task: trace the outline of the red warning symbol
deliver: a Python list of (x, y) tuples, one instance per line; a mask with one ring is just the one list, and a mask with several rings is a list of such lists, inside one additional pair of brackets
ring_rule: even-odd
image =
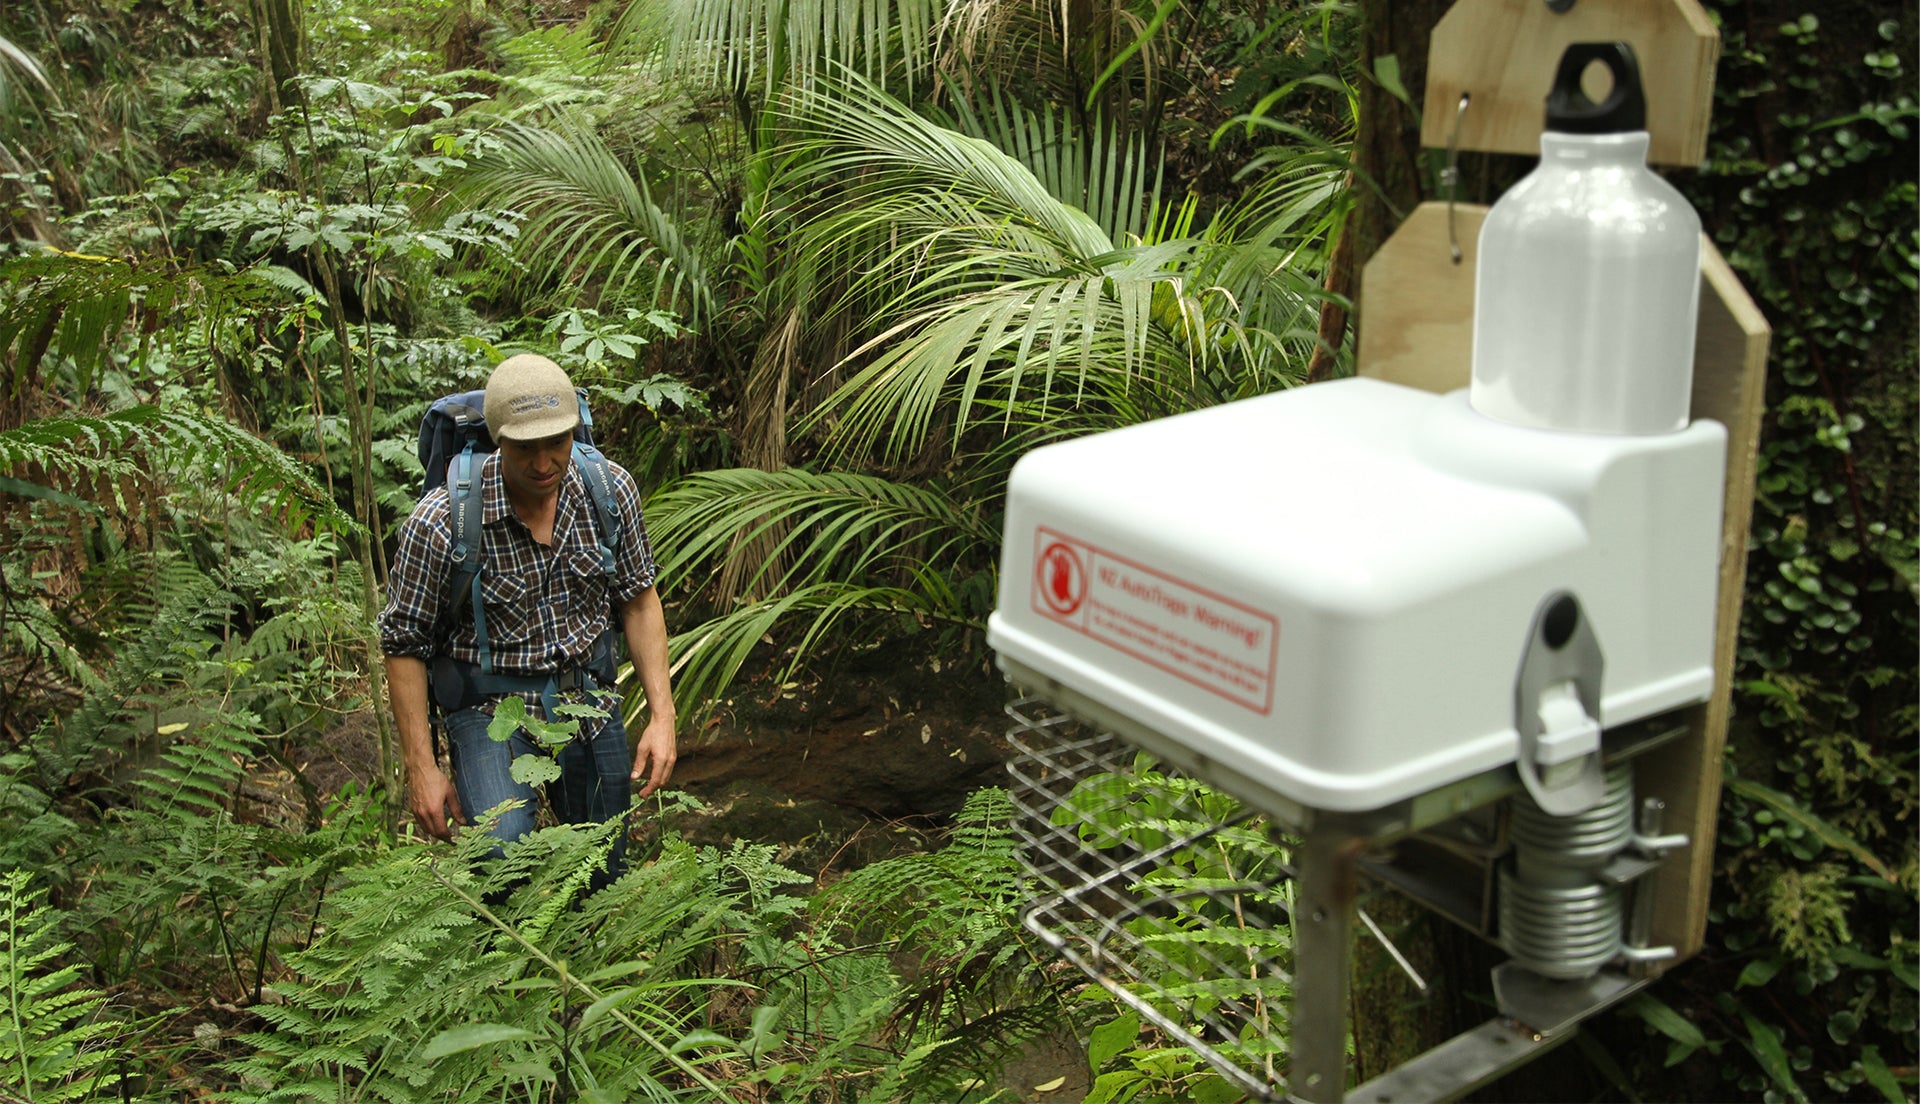
[(1056, 541), (1042, 551), (1037, 562), (1037, 584), (1038, 590), (1049, 609), (1059, 616), (1070, 616), (1078, 610), (1086, 597), (1087, 585), (1086, 571), (1077, 551), (1065, 542)]

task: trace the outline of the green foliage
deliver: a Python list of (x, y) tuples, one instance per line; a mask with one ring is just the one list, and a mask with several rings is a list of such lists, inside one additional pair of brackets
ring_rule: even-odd
[(299, 976), (277, 987), (288, 1003), (263, 1010), (269, 1028), (246, 1038), (255, 1052), (232, 1067), (243, 1083), (257, 1086), (234, 1099), (542, 1099), (550, 1092), (601, 1100), (711, 1100), (723, 1092), (704, 1071), (701, 1050), (725, 1045), (699, 1019), (709, 985), (687, 973), (720, 936), (735, 899), (691, 849), (675, 847), (604, 892), (580, 899), (587, 877), (603, 862), (611, 831), (556, 828), (530, 835), (488, 870), (482, 860), (493, 841), (481, 833), (467, 833), (453, 854), (402, 845), (346, 870), (329, 899), (327, 933), (291, 961)]
[[(1237, 800), (1193, 779), (1167, 771), (1150, 755), (1136, 752), (1126, 770), (1091, 775), (1075, 785), (1051, 815), (1054, 828), (1090, 851), (1108, 855), (1106, 870), (1125, 871), (1124, 879), (1105, 881), (1096, 905), (1117, 910), (1117, 929), (1108, 936), (1127, 967), (1113, 976), (1135, 999), (1201, 1035), (1242, 1069), (1276, 1071), (1285, 1064), (1288, 1034), (1283, 1011), (1292, 995), (1291, 879), (1287, 849)], [(1240, 1093), (1177, 1040), (1151, 1030), (1140, 1047), (1131, 1047), (1140, 1020), (1124, 1015), (1107, 1029), (1114, 1034), (1095, 1048), (1121, 1060), (1113, 1070), (1096, 1063), (1095, 1099), (1233, 1099)]]
[[(1102, 1064), (1108, 1068), (1098, 1075), (1083, 1104), (1119, 1104), (1124, 1101), (1139, 1104), (1234, 1104), (1247, 1098), (1243, 1090), (1208, 1069), (1192, 1050), (1184, 1046), (1149, 1045), (1122, 1049)], [(1128, 1013), (1109, 1026), (1117, 1035), (1140, 1029), (1137, 1014)], [(1090, 1047), (1090, 1059), (1106, 1047)]]
[(120, 1083), (114, 1045), (122, 1026), (105, 1017), (106, 995), (77, 986), (79, 967), (60, 962), (73, 947), (59, 940), (61, 916), (42, 902), (46, 891), (32, 887), (32, 874), (15, 868), (0, 875), (0, 990), (4, 992), (5, 1027), (0, 1032), (0, 1078), (22, 1099), (52, 1103), (101, 1099)]
[(860, 938), (890, 941), (904, 948), (918, 948), (935, 956), (917, 966), (926, 983), (908, 997), (904, 1010), (911, 1018), (939, 1025), (965, 1012), (968, 1001), (989, 1001), (1010, 982), (1039, 969), (1029, 947), (1008, 922), (1023, 903), (1011, 823), (1015, 811), (1004, 790), (984, 789), (973, 794), (958, 814), (945, 847), (931, 853), (884, 860), (856, 870), (827, 889), (818, 901), (823, 924), (830, 930), (844, 924)]
[(39, 760), (38, 778), (49, 789), (81, 767), (89, 757), (105, 749), (109, 754), (127, 748), (137, 739), (142, 722), (159, 712), (166, 699), (158, 688), (186, 673), (192, 651), (204, 645), (210, 627), (229, 611), (232, 596), (220, 590), (215, 582), (185, 564), (158, 564), (149, 610), (154, 618), (153, 626), (113, 654), (112, 663), (98, 676), (95, 689), (64, 717), (48, 719), (32, 745)]
[(0, 470), (32, 465), (47, 474), (38, 486), (70, 496), (81, 493), (127, 514), (140, 505), (129, 492), (179, 466), (183, 476), (198, 475), (223, 488), (239, 507), (272, 510), (294, 528), (310, 523), (337, 531), (353, 532), (355, 523), (332, 502), (307, 471), (283, 453), (225, 421), (186, 411), (140, 406), (99, 417), (68, 416), (43, 419), (0, 433)]
[(563, 773), (557, 759), (562, 750), (576, 738), (582, 721), (589, 718), (604, 718), (608, 712), (594, 705), (578, 703), (559, 703), (554, 711), (566, 719), (546, 718), (530, 713), (524, 698), (511, 695), (499, 702), (487, 729), (488, 738), (504, 743), (523, 730), (536, 749), (544, 754), (515, 756), (509, 773), (515, 782), (532, 785), (542, 785), (559, 779)]
[[(1312, 351), (1327, 252), (1347, 209), (1352, 11), (1337, 3), (1257, 9), (975, 7), (936, 27), (914, 4), (631, 3), (572, 23), (528, 26), (558, 10), (447, 1), (235, 4), (226, 0), (0, 6), (0, 865), (40, 869), (62, 908), (36, 912), (22, 883), (11, 905), (98, 986), (193, 1011), (156, 1027), (126, 1060), (130, 1095), (237, 1099), (915, 1099), (950, 1104), (1012, 1044), (1068, 1018), (1040, 979), (1011, 920), (1016, 900), (1003, 798), (985, 795), (944, 850), (864, 870), (812, 900), (756, 845), (701, 851), (670, 839), (619, 888), (579, 895), (605, 837), (566, 829), (489, 860), (479, 836), (452, 850), (398, 845), (382, 826), (380, 795), (331, 796), (302, 774), (303, 747), (368, 700), (375, 543), (413, 499), (412, 429), (433, 396), (472, 384), (518, 344), (548, 350), (593, 387), (605, 441), (648, 480), (655, 544), (670, 563), (681, 687), (694, 707), (770, 645), (795, 663), (833, 654), (845, 639), (945, 632), (955, 649), (973, 645), (995, 589), (997, 517), (1006, 471), (1023, 450), (1081, 434), (1290, 385)], [(1913, 1090), (1916, 946), (1914, 14), (1720, 1), (1726, 51), (1712, 171), (1687, 186), (1776, 329), (1711, 963), (1635, 1006), (1670, 1058), (1732, 1094), (1901, 1099)], [(1123, 1016), (1094, 1032), (1095, 1100), (1208, 1100), (1231, 1089)], [(1164, 878), (1205, 886), (1265, 870), (1248, 835), (1193, 849)], [(57, 1012), (39, 1043), (46, 1061), (95, 1062), (106, 1036), (48, 1052), (41, 1044), (97, 1021), (94, 997), (69, 997), (73, 974), (38, 991)], [(1184, 819), (1168, 809), (1125, 806), (1096, 823), (1107, 843), (1170, 838)], [(262, 798), (267, 773), (291, 778), (284, 808)]]
[(675, 215), (656, 203), (649, 184), (598, 135), (577, 123), (562, 123), (549, 128), (513, 121), (486, 135), (483, 151), (460, 177), (458, 197), (465, 206), (516, 211), (524, 220), (518, 228), (517, 261), (529, 278), (543, 285), (570, 285), (595, 289), (593, 301), (642, 299), (672, 305), (696, 327), (702, 326), (715, 308), (716, 294), (706, 261)]
[[(602, 891), (581, 896), (610, 842), (610, 829), (546, 828), (507, 848), (505, 859), (488, 861), (491, 838), (470, 831), (452, 851), (408, 845), (383, 847), (339, 871), (311, 946), (288, 957), (295, 973), (274, 987), (282, 1001), (261, 1006), (262, 1027), (243, 1039), (250, 1052), (228, 1063), (236, 1100), (543, 1099), (553, 1093), (588, 1100), (816, 1099), (941, 1101), (1011, 1047), (1057, 1023), (1058, 1010), (1008, 1004), (1018, 995), (1006, 987), (1013, 865), (1005, 795), (992, 790), (971, 801), (948, 848), (934, 855), (891, 861), (813, 901), (788, 892), (809, 880), (773, 863), (771, 847), (740, 842), (727, 849), (695, 848), (669, 837), (654, 856)], [(979, 934), (974, 953), (995, 948), (986, 961), (947, 962), (945, 933), (913, 918), (924, 907)], [(889, 962), (921, 955), (919, 983), (946, 996), (932, 1007), (902, 991)], [(836, 934), (854, 923), (883, 942), (843, 945)], [(959, 899), (949, 893), (971, 876), (992, 879)], [(915, 880), (937, 872), (936, 886)]]
[(1726, 797), (1722, 803), (1710, 942), (1727, 955), (1683, 974), (1679, 1013), (1701, 1033), (1678, 1033), (1668, 1016), (1653, 1026), (1688, 1063), (1725, 1078), (1726, 1090), (1791, 1099), (1900, 1099), (1911, 1095), (1916, 1054), (1915, 925), (1920, 922), (1914, 819), (1920, 805), (1916, 588), (1916, 340), (1914, 290), (1920, 283), (1920, 240), (1914, 227), (1916, 134), (1920, 112), (1900, 59), (1913, 57), (1914, 14), (1729, 1), (1715, 5), (1725, 43), (1708, 172), (1683, 181), (1715, 239), (1773, 326), (1767, 416), (1760, 453)]
[[(975, 507), (936, 488), (850, 474), (735, 469), (690, 475), (649, 501), (649, 531), (668, 577), (700, 577), (699, 567), (723, 561), (742, 543), (764, 547), (767, 556), (745, 574), (746, 589), (775, 596), (734, 608), (677, 634), (674, 648), (683, 658), (679, 697), (695, 710), (718, 695), (769, 632), (782, 627), (794, 634), (794, 667), (838, 640), (891, 631), (922, 621), (978, 629), (993, 602), (990, 573), (999, 535)], [(688, 587), (691, 598), (703, 598), (719, 579), (711, 575), (707, 587)]]

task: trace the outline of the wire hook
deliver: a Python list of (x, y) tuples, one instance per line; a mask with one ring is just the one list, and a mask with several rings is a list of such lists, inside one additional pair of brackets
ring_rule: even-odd
[(1458, 144), (1461, 125), (1470, 101), (1470, 92), (1462, 92), (1457, 105), (1454, 122), (1448, 139), (1447, 162), (1440, 175), (1441, 183), (1448, 189), (1447, 210), (1448, 237), (1452, 263), (1457, 266), (1463, 262), (1463, 254), (1458, 242), (1455, 225), (1455, 206), (1457, 198), (1459, 180), (1458, 157)]

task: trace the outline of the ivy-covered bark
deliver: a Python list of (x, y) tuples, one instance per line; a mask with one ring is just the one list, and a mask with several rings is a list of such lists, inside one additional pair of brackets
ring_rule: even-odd
[(1920, 252), (1915, 230), (1915, 12), (1873, 4), (1811, 5), (1775, 1), (1714, 4), (1725, 37), (1709, 166), (1683, 181), (1712, 235), (1774, 326), (1731, 743), (1718, 853), (1712, 952), (1671, 999), (1719, 1057), (1694, 1062), (1696, 1076), (1716, 1066), (1725, 1090), (1817, 1099), (1897, 1099), (1912, 1093), (1916, 1021), (1916, 755), (1916, 464), (1916, 289)]

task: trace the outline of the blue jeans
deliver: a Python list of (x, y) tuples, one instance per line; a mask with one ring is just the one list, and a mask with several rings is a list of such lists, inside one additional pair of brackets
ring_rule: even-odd
[[(509, 772), (513, 758), (541, 753), (523, 730), (502, 743), (489, 738), (487, 730), (492, 718), (477, 708), (449, 713), (445, 719), (454, 783), (468, 824), (511, 799), (519, 804), (502, 812), (490, 831), (501, 843), (493, 854), (503, 854), (503, 845), (518, 839), (534, 829), (538, 795), (532, 785), (515, 781)], [(565, 824), (600, 823), (625, 816), (631, 804), (631, 756), (624, 726), (616, 709), (607, 719), (583, 718), (584, 735), (570, 742), (558, 755), (562, 776), (545, 787), (557, 820)], [(593, 877), (593, 889), (598, 889), (623, 873), (626, 832), (617, 832), (604, 869)]]

